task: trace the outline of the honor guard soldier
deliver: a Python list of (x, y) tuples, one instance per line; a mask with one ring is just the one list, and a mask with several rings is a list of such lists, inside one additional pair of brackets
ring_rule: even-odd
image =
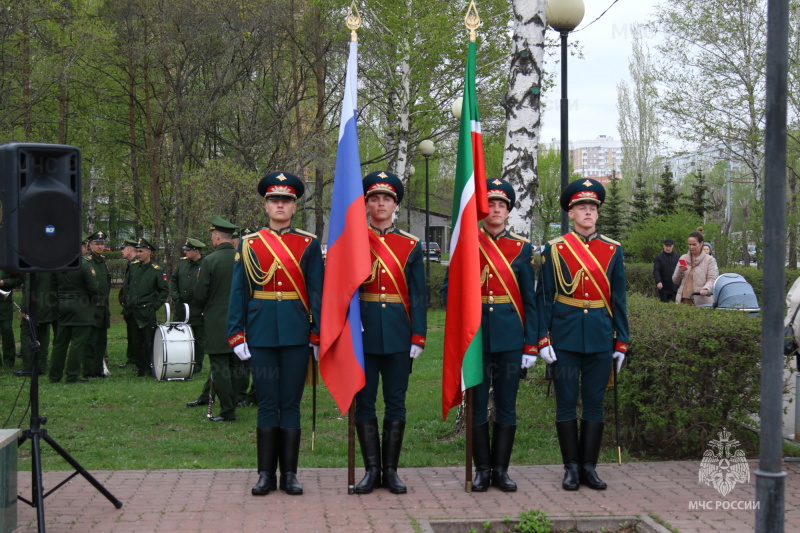
[(134, 322), (132, 329), (133, 333), (133, 350), (132, 354), (137, 368), (137, 377), (152, 376), (151, 365), (155, 328), (157, 324), (156, 314), (158, 310), (167, 300), (169, 293), (166, 273), (164, 269), (152, 261), (152, 254), (156, 249), (147, 239), (139, 238), (136, 247), (138, 262), (130, 264), (131, 272), (124, 289), (126, 306), (130, 308)]
[[(236, 397), (241, 369), (241, 363), (227, 341), (226, 326), (231, 288), (231, 282), (236, 251), (232, 242), (232, 235), (238, 227), (217, 215), (211, 218), (210, 237), (214, 252), (203, 259), (194, 293), (193, 299), (203, 318), (203, 327), (205, 331), (204, 350), (208, 353), (211, 367), (210, 378), (213, 382), (214, 393), (219, 398), (220, 410), (218, 416), (208, 419), (213, 422), (235, 421)], [(208, 392), (206, 392), (206, 401), (208, 401)]]
[(53, 348), (49, 373), (49, 380), (54, 383), (59, 382), (64, 375), (66, 366), (65, 383), (82, 383), (86, 381), (80, 378), (82, 360), (91, 350), (93, 328), (96, 322), (95, 311), (100, 295), (96, 272), (92, 265), (91, 259), (84, 256), (78, 269), (56, 273), (58, 308), (58, 326)]
[[(383, 486), (395, 494), (407, 493), (407, 488), (397, 474), (406, 421), (405, 403), (412, 363), (424, 349), (427, 329), (427, 292), (421, 244), (418, 238), (397, 228), (392, 218), (404, 194), (402, 182), (393, 173), (380, 171), (369, 174), (363, 180), (366, 207), (369, 217), (369, 232), (370, 252), (373, 263), (371, 276), (361, 286), (360, 293), (366, 385), (355, 395), (356, 413), (356, 427), (366, 471), (364, 478), (356, 487), (355, 492), (361, 494), (371, 493), (374, 488)], [(381, 442), (379, 442), (376, 403), (379, 383), (381, 379), (385, 409)]]
[[(309, 358), (309, 343), (318, 354), (321, 297), (323, 281), (323, 265), (319, 241), (313, 234), (291, 227), (291, 219), (296, 210), (296, 201), (304, 193), (304, 184), (299, 178), (286, 172), (271, 172), (258, 183), (258, 194), (266, 199), (265, 210), (269, 218), (269, 227), (242, 237), (234, 267), (227, 327), (229, 343), (241, 360), (250, 360), (258, 400), (257, 439), (259, 481), (252, 489), (252, 495), (265, 495), (278, 486), (288, 494), (303, 494), (303, 489), (296, 476), (300, 441), (300, 406)], [(280, 485), (276, 485), (276, 470), (279, 457), (281, 470)]]
[(137, 271), (131, 267), (139, 262), (136, 253), (136, 247), (137, 241), (132, 239), (125, 239), (120, 249), (123, 258), (127, 261), (123, 278), (123, 284), (119, 291), (118, 296), (119, 302), (122, 308), (121, 313), (126, 323), (126, 336), (127, 342), (125, 363), (118, 365), (121, 368), (125, 368), (130, 364), (135, 366), (135, 359), (133, 355), (136, 322), (133, 316), (133, 310), (126, 304), (125, 291), (125, 287), (130, 283), (130, 277)]
[[(532, 247), (529, 241), (506, 229), (506, 221), (515, 204), (516, 196), (514, 189), (507, 181), (495, 178), (487, 180), (489, 214), (484, 219), (479, 235), (482, 310), (483, 380), (474, 390), (473, 423), (473, 458), (476, 470), (472, 491), (483, 492), (491, 485), (505, 492), (515, 492), (518, 486), (507, 475), (516, 432), (516, 401), (522, 369), (527, 369), (535, 363), (538, 352), (538, 323), (535, 302), (535, 276), (532, 265)], [(490, 447), (488, 415), (489, 395), (492, 386), (494, 390), (495, 416)]]
[(106, 356), (107, 344), (107, 333), (110, 326), (110, 315), (109, 298), (111, 286), (111, 276), (108, 270), (105, 258), (101, 253), (105, 250), (106, 238), (106, 233), (99, 231), (88, 237), (89, 253), (83, 258), (89, 261), (96, 274), (99, 293), (95, 306), (95, 322), (92, 328), (92, 333), (89, 347), (83, 359), (83, 376), (89, 378), (105, 378), (103, 363)]
[[(537, 304), (539, 312), (539, 353), (553, 369), (557, 408), (556, 427), (565, 470), (562, 486), (565, 490), (578, 490), (580, 484), (602, 491), (607, 485), (597, 476), (596, 467), (604, 425), (603, 400), (613, 363), (620, 369), (629, 345), (629, 334), (626, 304), (626, 282), (621, 244), (600, 234), (596, 230), (598, 211), (605, 198), (605, 189), (598, 181), (584, 178), (573, 182), (561, 193), (560, 204), (573, 222), (573, 231), (546, 243), (542, 255), (542, 264), (537, 289)], [(578, 434), (577, 405), (579, 397), (582, 405), (580, 439)]]

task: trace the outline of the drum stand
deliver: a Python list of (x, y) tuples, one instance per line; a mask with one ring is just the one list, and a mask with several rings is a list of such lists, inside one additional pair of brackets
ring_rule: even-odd
[[(48, 421), (39, 415), (39, 393), (38, 386), (39, 372), (38, 363), (40, 346), (36, 334), (37, 323), (36, 316), (35, 291), (35, 273), (30, 273), (28, 317), (31, 341), (31, 375), (30, 394), (31, 414), (30, 421), (31, 427), (24, 430), (17, 444), (21, 445), (30, 438), (32, 445), (32, 501), (18, 495), (18, 499), (32, 507), (37, 508), (37, 514), (38, 532), (45, 533), (44, 499), (79, 474), (88, 481), (118, 509), (124, 505), (115, 497), (48, 434), (47, 430), (41, 427)], [(43, 493), (41, 457), (41, 438), (76, 470), (47, 493)]]

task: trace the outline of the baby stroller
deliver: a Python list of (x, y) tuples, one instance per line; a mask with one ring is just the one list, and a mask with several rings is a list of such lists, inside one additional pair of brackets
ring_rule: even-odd
[(713, 303), (698, 306), (714, 309), (735, 310), (745, 312), (749, 315), (754, 316), (758, 314), (760, 309), (756, 296), (752, 287), (742, 275), (734, 273), (726, 273), (720, 275), (715, 281), (713, 289)]

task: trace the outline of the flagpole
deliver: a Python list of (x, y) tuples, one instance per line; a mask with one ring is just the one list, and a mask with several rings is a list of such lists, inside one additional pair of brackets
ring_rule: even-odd
[[(472, 463), (473, 441), (473, 386), (466, 390), (466, 402), (465, 411), (466, 421), (465, 428), (466, 426), (465, 490), (467, 492), (472, 492)], [(471, 0), (464, 19), (465, 25), (469, 32), (469, 38), (470, 42), (476, 42), (476, 31), (480, 27), (481, 21), (474, 0)]]

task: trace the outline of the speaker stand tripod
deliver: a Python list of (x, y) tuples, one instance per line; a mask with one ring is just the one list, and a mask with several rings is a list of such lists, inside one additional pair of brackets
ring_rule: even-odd
[[(30, 438), (32, 445), (32, 499), (30, 500), (18, 495), (19, 500), (37, 509), (38, 532), (45, 533), (44, 499), (75, 477), (80, 474), (114, 505), (118, 510), (124, 505), (115, 497), (48, 434), (47, 430), (42, 427), (47, 421), (46, 417), (41, 417), (39, 413), (39, 391), (38, 387), (39, 371), (38, 364), (40, 345), (37, 338), (37, 332), (35, 283), (36, 273), (31, 273), (30, 278), (28, 314), (31, 342), (31, 364), (30, 401), (31, 407), (30, 428), (24, 430), (18, 442), (19, 446)], [(76, 470), (73, 473), (45, 494), (42, 479), (41, 452), (41, 440), (43, 440)]]

